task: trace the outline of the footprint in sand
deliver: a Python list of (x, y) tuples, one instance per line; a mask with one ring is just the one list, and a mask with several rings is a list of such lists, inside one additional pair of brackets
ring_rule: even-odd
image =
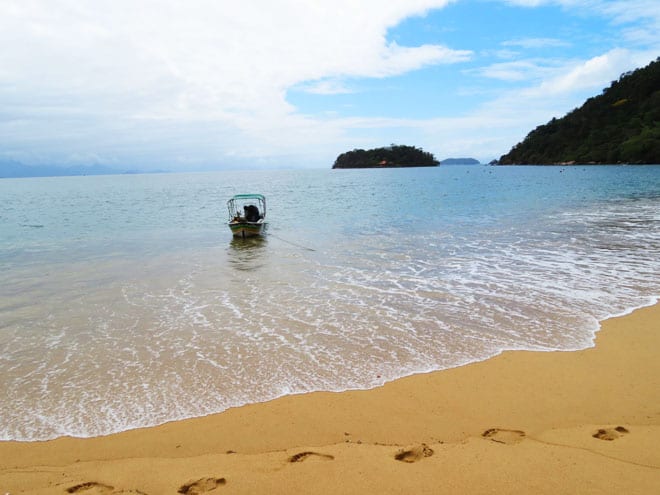
[(216, 478), (208, 477), (189, 482), (183, 485), (178, 489), (178, 493), (185, 495), (200, 495), (212, 491), (218, 487), (226, 484), (226, 478)]
[(66, 490), (67, 493), (77, 494), (92, 495), (100, 495), (112, 493), (115, 487), (96, 482), (86, 482), (71, 487)]
[(432, 456), (435, 452), (425, 444), (420, 445), (404, 449), (400, 449), (394, 456), (395, 460), (408, 463), (413, 463), (423, 459), (423, 458)]
[(591, 436), (600, 440), (611, 441), (615, 440), (630, 432), (624, 426), (618, 426), (614, 428), (606, 428), (600, 429)]
[(310, 451), (306, 451), (290, 456), (287, 461), (291, 463), (301, 462), (314, 457), (321, 460), (333, 460), (335, 456)]
[(498, 443), (510, 445), (516, 444), (520, 442), (524, 439), (526, 435), (524, 431), (518, 430), (514, 430), (493, 428), (485, 431), (482, 435), (482, 437)]

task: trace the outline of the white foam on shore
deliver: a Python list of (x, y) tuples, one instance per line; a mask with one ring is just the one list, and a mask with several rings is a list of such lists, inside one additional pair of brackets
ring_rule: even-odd
[(137, 260), (93, 260), (51, 265), (42, 280), (32, 265), (3, 279), (2, 315), (7, 315), (0, 341), (6, 351), (0, 357), (0, 395), (13, 398), (9, 407), (3, 407), (0, 438), (7, 440), (44, 440), (64, 435), (90, 437), (223, 411), (243, 404), (266, 401), (284, 395), (321, 390), (369, 389), (403, 376), (460, 366), (491, 357), (505, 350), (576, 350), (592, 346), (601, 321), (657, 302), (660, 291), (660, 205), (657, 198), (635, 199), (633, 212), (626, 202), (605, 202), (585, 210), (560, 211), (524, 222), (480, 226), (471, 230), (434, 230), (411, 236), (396, 224), (385, 231), (334, 238), (329, 245), (311, 252), (269, 239), (246, 249), (242, 246), (197, 247)]

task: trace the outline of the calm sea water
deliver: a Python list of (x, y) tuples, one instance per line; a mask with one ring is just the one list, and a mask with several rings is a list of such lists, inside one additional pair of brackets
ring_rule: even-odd
[[(591, 346), (600, 320), (655, 302), (660, 294), (660, 166), (633, 167), (448, 167), (376, 170), (314, 170), (0, 180), (0, 439), (44, 440), (62, 435), (93, 436), (217, 412), (233, 407), (298, 392), (369, 388), (409, 374), (453, 367), (488, 358), (506, 349), (573, 350)], [(262, 240), (233, 240), (226, 225), (226, 199), (241, 192), (259, 192), (268, 196), (268, 232)]]

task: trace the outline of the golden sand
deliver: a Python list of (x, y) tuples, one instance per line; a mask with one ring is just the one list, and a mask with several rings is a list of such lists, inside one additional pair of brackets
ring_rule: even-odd
[(62, 438), (46, 442), (0, 442), (0, 493), (79, 494), (200, 494), (205, 493), (332, 494), (375, 493), (460, 494), (500, 493), (523, 494), (660, 494), (660, 304), (604, 323), (593, 348), (576, 352), (508, 352), (487, 361), (454, 369), (405, 378), (370, 391), (306, 394), (238, 408), (215, 415), (92, 439)]

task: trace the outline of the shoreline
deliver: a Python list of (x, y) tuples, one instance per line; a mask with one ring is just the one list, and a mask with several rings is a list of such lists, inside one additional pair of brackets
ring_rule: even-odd
[(375, 389), (338, 392), (314, 392), (231, 409), (217, 414), (94, 438), (62, 438), (41, 442), (0, 442), (0, 490), (4, 493), (176, 493), (205, 493), (214, 488), (231, 493), (292, 493), (396, 493), (413, 489), (421, 493), (438, 493), (440, 485), (452, 492), (489, 493), (655, 493), (660, 489), (660, 361), (656, 358), (660, 343), (660, 303), (603, 321), (594, 337), (595, 347), (577, 351), (505, 351), (485, 361), (398, 379)]
[(637, 306), (632, 306), (620, 312), (610, 314), (599, 320), (594, 318), (593, 324), (596, 328), (584, 330), (591, 332), (590, 345), (580, 348), (553, 349), (537, 348), (516, 348), (500, 349), (490, 356), (468, 361), (446, 368), (415, 371), (392, 379), (388, 379), (377, 385), (363, 388), (359, 387), (338, 389), (316, 390), (305, 392), (288, 392), (265, 399), (229, 407), (226, 409), (215, 412), (210, 412), (196, 416), (174, 418), (157, 423), (134, 426), (119, 430), (96, 434), (80, 435), (69, 433), (63, 433), (50, 438), (22, 439), (6, 439), (0, 438), (0, 444), (5, 442), (32, 443), (48, 442), (62, 438), (70, 438), (84, 440), (106, 437), (129, 432), (135, 430), (141, 430), (155, 428), (172, 423), (200, 419), (225, 413), (229, 410), (238, 409), (243, 407), (263, 404), (282, 399), (290, 396), (294, 397), (318, 393), (328, 393), (333, 394), (351, 392), (366, 392), (385, 386), (390, 383), (416, 376), (442, 372), (488, 361), (499, 356), (504, 353), (513, 352), (537, 352), (541, 353), (568, 352), (577, 352), (593, 348), (603, 323), (608, 320), (627, 316), (639, 310), (660, 304), (660, 297), (649, 297), (648, 301)]

